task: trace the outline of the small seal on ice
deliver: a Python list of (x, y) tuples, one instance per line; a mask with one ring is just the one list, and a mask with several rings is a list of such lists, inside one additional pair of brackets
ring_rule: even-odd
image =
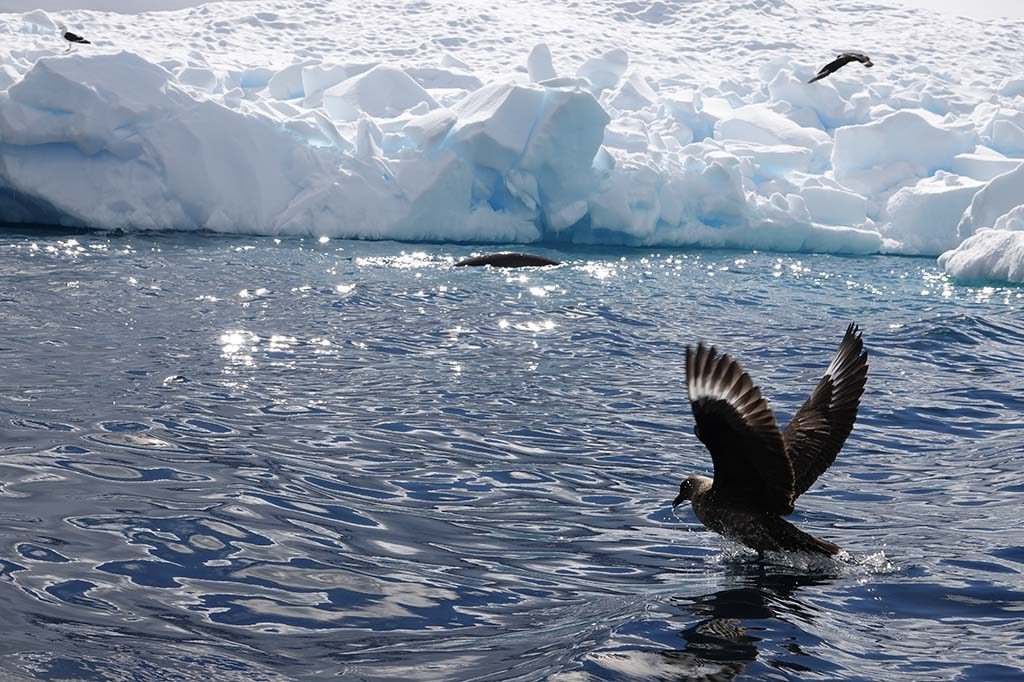
[(510, 268), (560, 265), (561, 262), (537, 255), (513, 252), (502, 252), (489, 254), (468, 258), (455, 263), (455, 267), (470, 266), (482, 266), (489, 265), (493, 267)]
[(846, 65), (854, 61), (862, 63), (865, 67), (870, 68), (874, 66), (870, 57), (862, 53), (856, 52), (845, 52), (838, 55), (836, 59), (821, 68), (815, 77), (811, 79), (808, 83), (813, 83), (826, 77), (834, 73)]
[(67, 30), (67, 28), (62, 24), (58, 26), (58, 28), (60, 33), (64, 40), (65, 40), (69, 43), (66, 51), (70, 51), (75, 44), (91, 44), (91, 42), (83, 37)]
[(782, 433), (758, 387), (734, 359), (702, 344), (686, 350), (686, 373), (689, 398), (695, 420), (694, 432), (711, 453), (715, 477), (689, 476), (682, 482), (673, 507), (689, 499), (698, 519), (709, 529), (743, 543), (762, 554), (766, 551), (799, 551), (834, 556), (840, 547), (803, 532), (782, 518), (794, 511), (794, 501), (832, 464), (853, 427), (867, 375), (867, 356), (857, 325), (851, 324), (824, 376)]

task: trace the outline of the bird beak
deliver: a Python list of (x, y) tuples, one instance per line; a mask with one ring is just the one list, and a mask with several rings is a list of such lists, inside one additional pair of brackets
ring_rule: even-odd
[(674, 499), (672, 506), (674, 508), (683, 502), (687, 499), (681, 494)]

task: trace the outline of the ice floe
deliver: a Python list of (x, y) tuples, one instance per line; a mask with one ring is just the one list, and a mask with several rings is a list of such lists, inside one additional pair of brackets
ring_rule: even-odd
[[(839, 5), (809, 14), (782, 0), (675, 0), (609, 5), (595, 1), (568, 6), (535, 0), (508, 7), (440, 0), (431, 12), (399, 5), (354, 7), (322, 0), (250, 0), (131, 17), (95, 12), (0, 14), (0, 220), (128, 229), (172, 229), (481, 242), (533, 241), (721, 247), (942, 256), (945, 263), (980, 262), (979, 248), (1014, 238), (980, 230), (1019, 230), (1024, 216), (1024, 80), (1009, 67), (1024, 49), (1024, 23), (976, 21), (956, 28), (927, 12), (878, 7), (879, 26), (858, 36), (858, 47), (877, 54), (875, 69), (849, 67), (816, 84), (805, 83), (832, 53), (792, 42), (794, 32), (816, 33), (826, 45), (849, 38), (855, 16)], [(67, 53), (55, 34), (57, 22), (87, 26), (96, 44)]]
[(939, 263), (949, 275), (960, 280), (969, 281), (1002, 281), (1014, 283), (1024, 283), (1024, 231), (998, 230), (985, 228), (967, 239), (956, 248), (942, 254), (939, 258)]

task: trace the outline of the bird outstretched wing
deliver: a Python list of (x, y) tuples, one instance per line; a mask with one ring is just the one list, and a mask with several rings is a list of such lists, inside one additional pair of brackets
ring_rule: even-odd
[(852, 429), (865, 384), (868, 366), (859, 328), (853, 323), (848, 328), (836, 356), (808, 399), (804, 403), (783, 432), (785, 449), (792, 464), (795, 478), (795, 495), (800, 496), (832, 464)]
[(794, 488), (794, 473), (773, 414), (756, 386), (736, 361), (726, 354), (718, 355), (715, 349), (699, 344), (695, 350), (688, 346), (686, 350), (686, 369), (688, 393), (696, 424), (694, 432), (710, 451), (714, 465), (713, 489), (720, 500), (728, 500), (730, 505), (766, 513), (787, 514), (793, 512)]

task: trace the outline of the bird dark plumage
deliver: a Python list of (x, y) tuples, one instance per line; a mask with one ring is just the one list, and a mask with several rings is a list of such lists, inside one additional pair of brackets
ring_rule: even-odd
[(72, 43), (87, 44), (91, 44), (91, 42), (83, 37), (68, 31), (63, 33), (64, 39)]
[(833, 74), (841, 68), (854, 61), (862, 63), (865, 67), (870, 68), (874, 66), (872, 59), (863, 53), (855, 52), (845, 52), (838, 55), (836, 59), (821, 68), (815, 77), (808, 81), (808, 83), (813, 83)]
[(483, 266), (488, 265), (501, 268), (535, 267), (555, 265), (560, 265), (561, 262), (541, 256), (526, 253), (508, 252), (500, 252), (467, 258), (456, 263), (454, 267), (475, 266)]
[(686, 350), (687, 387), (695, 421), (694, 432), (711, 453), (715, 477), (691, 476), (684, 480), (673, 506), (690, 499), (698, 518), (707, 528), (735, 539), (758, 551), (803, 551), (830, 555), (839, 552), (837, 545), (812, 537), (781, 518), (793, 511), (794, 501), (832, 464), (853, 427), (866, 380), (867, 356), (858, 327), (852, 323), (826, 373), (784, 431), (780, 432), (772, 413), (757, 387), (736, 361), (702, 344)]
[(79, 35), (70, 31), (62, 24), (58, 24), (57, 29), (60, 36), (68, 43), (65, 52), (70, 52), (76, 44), (90, 44), (92, 42)]
[(710, 451), (714, 465), (719, 498), (731, 500), (735, 505), (762, 511), (786, 514), (793, 512), (793, 468), (785, 452), (784, 443), (773, 415), (759, 390), (739, 365), (727, 355), (717, 356), (715, 350), (699, 344), (695, 352), (688, 346), (686, 358), (688, 390), (696, 425), (695, 434)]
[(795, 471), (795, 494), (798, 496), (807, 490), (822, 473), (832, 464), (851, 431), (856, 418), (860, 399), (865, 386), (868, 366), (862, 340), (855, 326), (851, 325), (836, 355), (822, 379), (783, 432), (783, 438)]

